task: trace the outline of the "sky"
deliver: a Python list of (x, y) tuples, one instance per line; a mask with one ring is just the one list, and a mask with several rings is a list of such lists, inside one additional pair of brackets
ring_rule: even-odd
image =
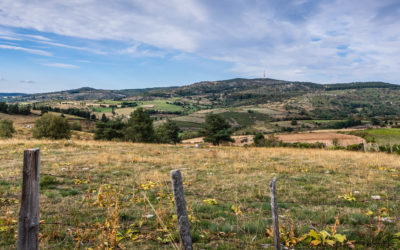
[(241, 77), (246, 78), (258, 78), (265, 77), (293, 81), (308, 81), (320, 83), (329, 83), (363, 81), (384, 81), (400, 85), (400, 0), (394, 0), (216, 0), (57, 0), (0, 0), (0, 92), (12, 92), (35, 93), (77, 88), (85, 86), (104, 89), (123, 89), (187, 85), (198, 81), (219, 80)]

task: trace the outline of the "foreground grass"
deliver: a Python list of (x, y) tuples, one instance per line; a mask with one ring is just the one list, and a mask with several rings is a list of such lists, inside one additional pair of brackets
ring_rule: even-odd
[[(367, 153), (320, 150), (307, 150), (288, 148), (250, 148), (228, 147), (187, 148), (182, 146), (86, 141), (15, 140), (0, 141), (0, 248), (13, 248), (15, 243), (21, 186), (22, 155), (25, 148), (41, 147), (41, 186), (40, 207), (41, 211), (40, 244), (41, 249), (90, 248), (104, 248), (114, 246), (149, 249), (172, 248), (178, 238), (169, 173), (171, 169), (182, 169), (193, 240), (196, 248), (219, 249), (245, 248), (256, 249), (268, 246), (273, 240), (264, 233), (271, 227), (268, 183), (274, 175), (278, 178), (277, 188), (283, 238), (298, 238), (311, 230), (326, 230), (335, 223), (335, 217), (339, 218), (340, 223), (337, 227), (337, 233), (344, 234), (359, 249), (395, 248), (395, 233), (400, 231), (398, 198), (400, 187), (400, 156), (381, 153)], [(296, 247), (310, 248), (310, 243), (300, 242)], [(375, 200), (370, 197), (379, 195), (381, 199)]]

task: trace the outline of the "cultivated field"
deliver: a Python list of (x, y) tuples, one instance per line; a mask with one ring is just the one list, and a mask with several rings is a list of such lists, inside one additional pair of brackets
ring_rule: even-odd
[(283, 243), (301, 248), (311, 248), (311, 243), (322, 248), (328, 247), (328, 243), (309, 240), (314, 231), (318, 235), (330, 234), (327, 239), (334, 239), (334, 247), (347, 247), (353, 245), (361, 249), (395, 249), (396, 233), (400, 232), (399, 192), (400, 188), (400, 156), (381, 153), (363, 153), (359, 152), (278, 148), (211, 147), (196, 148), (181, 146), (90, 141), (0, 140), (0, 248), (14, 248), (21, 188), (22, 155), (25, 148), (41, 147), (41, 186), (40, 207), (41, 211), (40, 244), (41, 249), (63, 249), (67, 248), (100, 249), (111, 247), (150, 249), (172, 249), (178, 238), (169, 172), (173, 169), (182, 170), (194, 246), (198, 249), (222, 249), (245, 248), (250, 249), (271, 248), (272, 239), (270, 235), (271, 215), (268, 185), (273, 176), (277, 177), (277, 190)]
[(320, 142), (325, 144), (328, 146), (332, 146), (335, 139), (337, 139), (338, 145), (344, 146), (363, 143), (365, 140), (362, 138), (357, 136), (344, 134), (335, 133), (317, 132), (311, 133), (299, 133), (285, 134), (281, 134), (277, 135), (278, 139), (287, 142), (291, 143), (298, 142), (313, 143)]

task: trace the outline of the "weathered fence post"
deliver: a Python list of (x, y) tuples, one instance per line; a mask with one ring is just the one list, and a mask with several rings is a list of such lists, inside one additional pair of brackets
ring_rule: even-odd
[(184, 193), (182, 178), (180, 170), (172, 170), (170, 173), (171, 178), (174, 197), (175, 201), (175, 205), (177, 213), (179, 231), (181, 242), (181, 244), (185, 250), (189, 250), (193, 249), (192, 245), (192, 241), (190, 233), (190, 226), (188, 218)]
[(278, 209), (277, 205), (276, 182), (276, 177), (274, 177), (271, 182), (270, 184), (271, 202), (272, 217), (273, 225), (274, 241), (274, 245), (276, 250), (281, 250), (280, 239), (279, 224)]
[(38, 249), (38, 239), (40, 218), (39, 211), (39, 192), (40, 170), (40, 148), (25, 150), (24, 153), (22, 194), (18, 225), (18, 229), (17, 250), (34, 250)]
[(367, 145), (365, 140), (364, 139), (363, 144), (364, 152), (367, 152)]
[(391, 141), (390, 143), (390, 152), (392, 155), (393, 151), (393, 146)]

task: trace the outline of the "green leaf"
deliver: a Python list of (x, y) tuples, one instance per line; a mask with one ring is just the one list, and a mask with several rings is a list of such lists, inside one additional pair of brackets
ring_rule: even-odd
[(335, 242), (335, 241), (329, 239), (325, 241), (327, 242), (326, 243), (331, 246), (334, 246)]
[(318, 240), (320, 239), (320, 237), (316, 231), (312, 230), (310, 230), (309, 235), (315, 239)]
[(341, 243), (342, 243), (346, 240), (346, 236), (341, 234), (335, 234), (334, 236), (337, 241)]

